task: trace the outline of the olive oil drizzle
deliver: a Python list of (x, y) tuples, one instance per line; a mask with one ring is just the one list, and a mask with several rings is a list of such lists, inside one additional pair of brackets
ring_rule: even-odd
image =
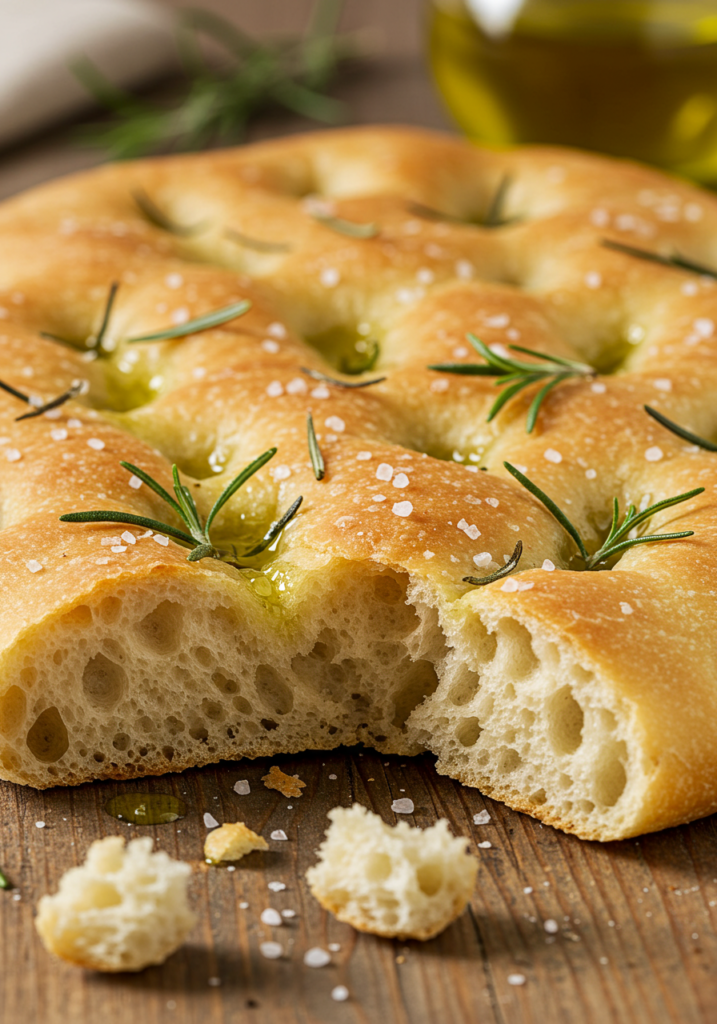
[(146, 826), (171, 823), (185, 817), (187, 812), (186, 803), (180, 798), (170, 794), (158, 794), (142, 792), (131, 792), (117, 795), (104, 803), (104, 810), (116, 819), (138, 825)]

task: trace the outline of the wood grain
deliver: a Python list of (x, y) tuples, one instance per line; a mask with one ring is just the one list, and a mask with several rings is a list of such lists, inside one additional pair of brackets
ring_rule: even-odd
[[(717, 1017), (715, 909), (717, 902), (717, 838), (714, 818), (635, 841), (599, 845), (559, 834), (435, 773), (431, 758), (401, 759), (358, 750), (225, 764), (139, 783), (104, 783), (40, 793), (8, 785), (1, 786), (4, 868), (18, 888), (0, 894), (0, 917), (5, 964), (0, 983), (0, 1021), (41, 1021), (45, 1024), (121, 1024), (139, 1017), (146, 1024), (231, 1024), (254, 1021), (365, 1024), (383, 1019), (401, 1024), (444, 1021), (459, 1024), (541, 1024), (545, 1022), (711, 1024)], [(422, 828), (445, 816), (454, 832), (468, 835), (481, 862), (475, 894), (469, 910), (440, 937), (426, 943), (392, 942), (356, 933), (324, 912), (309, 893), (303, 876), (321, 839), (329, 808), (359, 800), (393, 823), (392, 801), (403, 795), (412, 797), (416, 812), (407, 819)], [(201, 919), (186, 945), (164, 965), (136, 975), (98, 976), (66, 965), (45, 953), (33, 928), (34, 906), (41, 893), (54, 890), (63, 871), (82, 860), (89, 842), (106, 834), (153, 834), (159, 848), (194, 864), (192, 898)], [(283, 828), (289, 841), (270, 841), (270, 852), (251, 854), (231, 872), (202, 861), (205, 810), (222, 821), (244, 820), (264, 836)], [(186, 819), (147, 829), (121, 824), (103, 811), (104, 802), (119, 792), (139, 789), (180, 794), (190, 806)], [(300, 798), (285, 798), (260, 783), (272, 762), (308, 783)], [(329, 966), (316, 970), (303, 964), (306, 949), (339, 943)], [(297, 916), (277, 929), (261, 924), (260, 913), (269, 906), (294, 909)], [(269, 939), (281, 942), (286, 953), (280, 961), (264, 960), (258, 946)], [(352, 996), (345, 1004), (332, 1001), (331, 989), (346, 984)], [(232, 787), (240, 777), (250, 780), (251, 794), (238, 797)], [(486, 807), (492, 818), (488, 825), (473, 826), (473, 815)], [(266, 887), (273, 880), (285, 882), (286, 890), (275, 894)], [(524, 986), (510, 986), (510, 974), (525, 974)], [(555, 935), (544, 928), (551, 919), (559, 926)]]

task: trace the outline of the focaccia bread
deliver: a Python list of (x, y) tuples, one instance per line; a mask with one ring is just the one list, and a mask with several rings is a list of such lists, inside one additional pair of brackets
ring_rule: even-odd
[[(427, 749), (438, 755), (437, 769), (580, 837), (614, 839), (684, 822), (717, 809), (716, 454), (688, 444), (644, 414), (645, 402), (706, 437), (717, 436), (717, 292), (714, 279), (604, 247), (604, 238), (717, 267), (717, 199), (637, 165), (559, 150), (481, 151), (462, 141), (414, 130), (355, 129), (273, 141), (239, 149), (108, 166), (34, 190), (0, 207), (0, 380), (45, 401), (85, 378), (90, 391), (43, 416), (17, 421), (26, 408), (12, 393), (0, 392), (0, 582), (4, 599), (0, 630), (0, 775), (36, 788), (173, 771), (218, 760), (359, 743), (406, 755)], [(278, 453), (226, 503), (213, 525), (216, 538), (237, 551), (241, 570), (211, 557), (189, 563), (187, 548), (138, 527), (60, 522), (62, 513), (114, 509), (182, 526), (162, 499), (119, 465), (127, 460), (169, 487), (175, 462), (204, 517), (232, 476), (272, 445)], [(526, 411), (536, 389), (527, 389), (486, 422), (497, 393), (494, 379), (436, 372), (430, 364), (479, 360), (465, 339), (471, 331), (489, 345), (517, 345), (588, 362), (602, 375), (562, 382), (545, 397), (534, 432), (526, 433)], [(691, 538), (632, 547), (607, 571), (581, 571), (572, 540), (545, 507), (503, 469), (504, 460), (517, 465), (561, 506), (591, 544), (605, 535), (614, 498), (640, 506), (701, 486), (705, 493), (654, 518), (650, 531), (694, 530)], [(250, 311), (215, 329), (157, 343), (128, 341), (247, 298)], [(243, 563), (241, 558), (300, 494), (304, 503), (273, 549)], [(346, 380), (372, 345), (379, 357), (357, 380), (386, 378), (366, 388), (345, 389), (310, 378), (302, 367)], [(483, 588), (462, 581), (500, 568), (520, 539), (524, 552), (516, 572)], [(306, 440), (310, 410), (327, 472), (317, 480)], [(99, 358), (93, 349), (112, 282), (120, 283)], [(480, 223), (503, 182), (505, 222), (491, 228)]]

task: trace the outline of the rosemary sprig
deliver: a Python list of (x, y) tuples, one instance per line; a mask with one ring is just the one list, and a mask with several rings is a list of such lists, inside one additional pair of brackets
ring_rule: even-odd
[(152, 333), (133, 337), (127, 339), (128, 343), (167, 340), (176, 339), (217, 327), (246, 313), (251, 307), (251, 302), (247, 300), (237, 302), (194, 318), (181, 324)]
[[(198, 10), (184, 11), (178, 21), (177, 44), (187, 84), (176, 104), (165, 110), (114, 87), (87, 58), (75, 64), (73, 71), (88, 91), (115, 116), (110, 126), (97, 125), (84, 133), (91, 143), (108, 149), (111, 157), (122, 159), (166, 149), (197, 150), (214, 143), (230, 143), (244, 138), (250, 118), (263, 109), (280, 108), (320, 121), (333, 123), (344, 117), (344, 105), (327, 94), (341, 63), (359, 53), (357, 42), (347, 35), (336, 35), (336, 25), (343, 6), (341, 0), (316, 0), (308, 31), (301, 37), (275, 37), (266, 41), (254, 41), (232, 23), (211, 12)], [(204, 37), (222, 50), (222, 62), (208, 63), (199, 44)]]
[(379, 234), (379, 226), (373, 222), (363, 223), (351, 221), (328, 214), (321, 213), (316, 211), (311, 211), (311, 215), (317, 222), (339, 234), (352, 238), (367, 239), (375, 237)]
[(646, 250), (610, 239), (602, 239), (600, 244), (604, 247), (636, 258), (648, 261), (672, 268), (717, 279), (717, 270), (688, 259), (677, 253), (667, 256), (650, 250)]
[(0, 889), (9, 890), (13, 888), (13, 885), (2, 870), (0, 870)]
[(32, 398), (0, 380), (0, 388), (25, 403), (33, 406), (32, 410), (15, 418), (16, 422), (40, 416), (46, 412), (58, 407), (81, 394), (86, 393), (89, 388), (88, 382), (83, 380), (75, 380), (70, 388), (55, 398), (38, 406), (33, 402)]
[(686, 501), (705, 491), (702, 487), (660, 501), (639, 512), (631, 503), (620, 524), (618, 498), (613, 498), (613, 513), (611, 526), (607, 537), (598, 550), (591, 555), (588, 550), (577, 529), (555, 502), (532, 481), (519, 470), (508, 462), (504, 462), (505, 469), (543, 504), (574, 541), (587, 570), (591, 570), (615, 555), (636, 545), (674, 539), (686, 538), (693, 535), (694, 531), (686, 531), (636, 536), (629, 536), (637, 527), (646, 522), (660, 511)]
[(464, 218), (444, 212), (418, 202), (409, 201), (407, 205), (409, 211), (424, 219), (450, 222), (467, 226), (479, 226), (485, 228), (496, 228), (506, 226), (517, 221), (516, 217), (508, 218), (504, 217), (504, 207), (507, 194), (512, 183), (510, 175), (505, 175), (501, 180), (494, 194), (482, 219), (477, 224)]
[(271, 526), (260, 542), (250, 551), (239, 556), (234, 548), (230, 551), (216, 547), (212, 542), (210, 532), (214, 520), (219, 511), (241, 486), (276, 454), (277, 448), (270, 448), (254, 460), (231, 481), (217, 498), (203, 525), (190, 490), (181, 483), (176, 465), (172, 466), (174, 498), (157, 481), (142, 469), (125, 461), (121, 461), (122, 467), (137, 477), (167, 503), (187, 527), (187, 532), (155, 519), (117, 511), (87, 511), (63, 514), (59, 521), (80, 523), (113, 522), (139, 526), (172, 536), (179, 543), (192, 548), (186, 560), (193, 562), (208, 557), (219, 559), (240, 568), (236, 559), (252, 557), (264, 551), (275, 539), (296, 513), (302, 501), (302, 496), (298, 497), (283, 516)]
[(713, 452), (717, 452), (717, 445), (687, 430), (665, 416), (661, 413), (647, 405), (643, 406), (647, 413), (664, 427), (683, 439), (706, 450)]
[(316, 436), (311, 411), (307, 415), (307, 432), (308, 446), (314, 474), (317, 480), (323, 480), (325, 473), (325, 463)]
[(483, 586), (494, 582), (507, 576), (517, 567), (523, 552), (523, 543), (519, 539), (510, 558), (503, 567), (483, 577), (468, 576), (463, 578), (463, 581), (475, 586)]
[(137, 189), (132, 192), (132, 196), (137, 206), (146, 219), (155, 226), (170, 233), (182, 237), (188, 237), (199, 234), (208, 229), (209, 221), (203, 221), (193, 225), (183, 225), (169, 217), (152, 199), (144, 189)]
[[(111, 283), (104, 309), (101, 323), (97, 334), (88, 336), (85, 340), (86, 347), (94, 350), (98, 357), (109, 354), (111, 350), (105, 347), (103, 343), (108, 328), (113, 307), (119, 285), (116, 281)], [(72, 341), (61, 336), (46, 332), (40, 332), (41, 337), (61, 342), (72, 347)]]
[(301, 372), (314, 379), (334, 386), (346, 389), (361, 389), (384, 381), (388, 378), (384, 376), (365, 381), (349, 382), (343, 381), (325, 374), (320, 371), (304, 367), (301, 367)]
[(564, 381), (574, 377), (590, 378), (596, 376), (596, 370), (592, 367), (582, 363), (511, 344), (509, 349), (532, 356), (541, 362), (529, 363), (499, 355), (470, 332), (467, 336), (473, 346), (486, 360), (485, 364), (462, 363), (445, 363), (429, 365), (428, 369), (462, 375), (497, 376), (496, 386), (507, 385), (494, 402), (487, 417), (488, 423), (494, 418), (507, 402), (522, 390), (532, 384), (545, 381), (544, 385), (536, 394), (529, 408), (526, 424), (526, 432), (531, 433), (535, 426), (541, 405), (551, 390)]
[(247, 235), (234, 229), (226, 229), (224, 232), (224, 237), (237, 244), (255, 251), (267, 253), (278, 253), (291, 251), (293, 247), (289, 243), (267, 241), (255, 238)]

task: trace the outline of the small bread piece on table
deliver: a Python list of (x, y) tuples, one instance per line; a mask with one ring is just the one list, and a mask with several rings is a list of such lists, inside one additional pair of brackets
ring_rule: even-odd
[(106, 972), (138, 971), (148, 966), (160, 964), (179, 948), (197, 921), (187, 901), (187, 882), (192, 870), (188, 864), (174, 860), (162, 851), (153, 852), (151, 838), (131, 840), (126, 847), (121, 836), (111, 836), (91, 844), (84, 865), (70, 869), (62, 876), (57, 894), (43, 896), (39, 901), (36, 926), (45, 947), (51, 952), (76, 965)]
[(236, 861), (255, 850), (268, 850), (268, 845), (264, 838), (254, 832), (242, 822), (227, 823), (212, 831), (207, 836), (204, 846), (204, 852), (206, 860), (213, 863), (218, 863), (222, 861)]
[(281, 770), (278, 766), (274, 765), (270, 769), (268, 774), (261, 778), (266, 788), (276, 790), (282, 793), (286, 797), (299, 797), (302, 795), (301, 790), (306, 787), (305, 783), (297, 777), (288, 775)]
[(437, 935), (463, 912), (473, 891), (477, 870), (477, 859), (467, 851), (468, 841), (463, 837), (453, 837), (444, 818), (425, 830), (400, 822), (390, 827), (377, 815), (357, 803), (350, 808), (336, 807), (327, 814), (332, 823), (319, 850), (320, 861), (305, 874), (312, 893), (323, 907), (358, 930), (390, 938), (427, 940)]

